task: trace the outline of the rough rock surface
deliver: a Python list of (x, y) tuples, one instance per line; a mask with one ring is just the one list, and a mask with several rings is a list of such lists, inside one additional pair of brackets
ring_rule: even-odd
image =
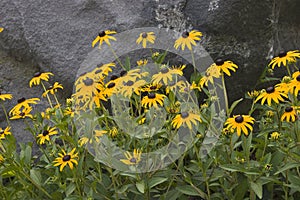
[[(233, 60), (240, 67), (237, 73), (227, 79), (230, 102), (242, 97), (245, 92), (253, 87), (262, 69), (268, 62), (272, 55), (277, 54), (281, 48), (288, 50), (299, 49), (300, 43), (299, 11), (300, 7), (299, 0), (202, 0), (142, 0), (138, 1), (128, 0), (77, 0), (41, 1), (1, 0), (0, 5), (0, 26), (6, 28), (0, 35), (0, 83), (3, 90), (12, 93), (17, 99), (23, 96), (29, 97), (41, 95), (39, 89), (28, 89), (28, 83), (35, 71), (52, 71), (55, 75), (55, 80), (61, 82), (65, 88), (63, 98), (70, 96), (78, 67), (85, 57), (91, 50), (91, 43), (101, 29), (112, 29), (118, 32), (138, 27), (155, 26), (161, 26), (180, 31), (192, 28), (200, 30), (204, 33), (202, 44), (214, 59), (221, 58)], [(15, 132), (22, 133), (22, 127), (16, 121)], [(5, 126), (5, 119), (2, 112), (0, 116), (1, 126)], [(11, 109), (13, 102), (5, 105)]]

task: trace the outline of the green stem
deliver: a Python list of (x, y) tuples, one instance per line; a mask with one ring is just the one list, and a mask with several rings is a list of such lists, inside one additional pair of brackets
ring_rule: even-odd
[(4, 106), (3, 102), (1, 102), (1, 105), (5, 115), (8, 126), (10, 126), (10, 123), (7, 112)]
[[(46, 96), (48, 100), (50, 107), (53, 108), (53, 106), (48, 94), (46, 94)], [(45, 92), (47, 91), (47, 90), (45, 86), (41, 80), (41, 84)]]
[(122, 68), (127, 71), (127, 70), (123, 64), (121, 62), (119, 58), (116, 53), (110, 45), (109, 46), (109, 47), (114, 56)]
[(189, 51), (191, 52), (193, 67), (194, 65), (194, 72), (196, 72), (196, 66), (195, 62), (194, 53), (192, 49)]
[(225, 82), (224, 74), (222, 71), (222, 84), (224, 96), (225, 103), (226, 113), (229, 118), (230, 114), (228, 104), (228, 98), (226, 89)]

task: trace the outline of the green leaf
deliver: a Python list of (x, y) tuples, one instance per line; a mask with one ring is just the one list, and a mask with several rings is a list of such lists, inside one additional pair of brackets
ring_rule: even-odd
[(160, 184), (168, 180), (168, 178), (156, 177), (154, 177), (150, 179), (149, 182), (149, 188), (151, 188), (155, 187), (155, 186)]
[(41, 173), (38, 171), (34, 169), (31, 169), (30, 172), (30, 176), (33, 181), (38, 185), (41, 185), (42, 179)]
[(144, 181), (140, 181), (142, 182), (138, 182), (137, 181), (136, 186), (139, 192), (141, 192), (143, 194), (145, 191), (145, 185)]
[(242, 98), (233, 102), (229, 109), (229, 113), (230, 115), (233, 110), (237, 105), (239, 103), (244, 99)]
[(71, 194), (73, 193), (76, 188), (76, 187), (75, 183), (72, 183), (68, 184), (68, 186), (65, 191), (67, 197)]
[(199, 196), (205, 199), (206, 197), (205, 193), (203, 192), (199, 189), (197, 190), (193, 187), (189, 185), (184, 185), (186, 186), (180, 186), (176, 187), (177, 190), (186, 195), (195, 196)]
[(262, 187), (261, 183), (257, 182), (258, 183), (250, 182), (251, 189), (253, 190), (260, 200), (261, 198), (262, 200)]
[(299, 167), (300, 165), (300, 163), (289, 163), (287, 164), (276, 172), (274, 175), (278, 175), (278, 174), (283, 172), (289, 169)]
[(226, 164), (219, 167), (223, 168), (222, 169), (233, 172), (240, 171), (241, 171), (241, 167), (236, 165), (230, 164)]

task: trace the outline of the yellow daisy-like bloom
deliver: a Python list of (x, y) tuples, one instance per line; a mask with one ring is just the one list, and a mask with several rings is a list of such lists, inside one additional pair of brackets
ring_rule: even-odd
[(281, 65), (286, 66), (287, 66), (287, 63), (292, 63), (296, 62), (296, 59), (299, 58), (300, 58), (300, 54), (299, 50), (294, 50), (296, 51), (290, 51), (286, 52), (284, 51), (280, 51), (279, 55), (271, 60), (271, 61), (268, 66), (271, 66), (273, 70), (275, 66), (276, 66), (280, 67)]
[(180, 68), (170, 68), (165, 65), (163, 65), (159, 73), (152, 76), (152, 81), (155, 85), (156, 84), (162, 83), (160, 84), (168, 85), (168, 81), (169, 82), (173, 80), (173, 75), (177, 75), (182, 76), (183, 74), (182, 69)]
[(149, 108), (150, 107), (155, 106), (153, 107), (158, 108), (158, 105), (163, 106), (163, 103), (164, 99), (166, 96), (162, 94), (154, 93), (150, 93), (146, 96), (144, 96), (141, 102), (143, 107)]
[(192, 129), (192, 124), (197, 125), (197, 121), (200, 122), (202, 122), (200, 115), (195, 114), (191, 112), (182, 112), (181, 114), (177, 114), (174, 119), (173, 119), (171, 123), (173, 127), (173, 128), (177, 129), (181, 127), (183, 125), (187, 125), (190, 130)]
[(140, 59), (142, 60), (138, 60), (137, 63), (138, 66), (143, 66), (147, 65), (148, 61), (147, 59)]
[(229, 76), (231, 76), (230, 70), (231, 71), (235, 72), (238, 67), (238, 66), (231, 61), (224, 61), (221, 59), (217, 59), (215, 63), (211, 65), (216, 65), (217, 67), (220, 71), (221, 72), (222, 72), (228, 75)]
[(23, 119), (27, 117), (32, 118), (34, 117), (29, 113), (33, 110), (32, 109), (31, 107), (24, 107), (19, 110), (16, 110), (13, 114), (13, 116), (9, 119)]
[(17, 101), (18, 103), (17, 105), (13, 107), (9, 113), (9, 115), (15, 115), (15, 111), (16, 112), (18, 113), (22, 107), (30, 107), (30, 104), (37, 104), (37, 101), (41, 101), (40, 100), (39, 98), (35, 98), (25, 99), (24, 97), (22, 98)]
[(58, 153), (59, 157), (57, 158), (53, 161), (55, 167), (56, 166), (60, 166), (60, 171), (62, 171), (65, 166), (68, 165), (69, 165), (70, 169), (72, 170), (74, 166), (73, 163), (76, 165), (78, 165), (78, 161), (75, 159), (78, 158), (78, 153), (75, 153), (76, 149), (77, 148), (73, 148), (71, 152), (67, 153), (63, 150), (61, 151), (64, 153)]
[(149, 42), (153, 44), (154, 44), (155, 39), (155, 35), (154, 32), (145, 32), (141, 33), (136, 41), (137, 45), (138, 44), (142, 43), (143, 48), (146, 48), (147, 44), (147, 42)]
[(256, 90), (252, 90), (254, 91), (247, 92), (247, 94), (250, 98), (254, 99), (259, 96), (260, 92)]
[(118, 80), (112, 80), (108, 82), (105, 86), (105, 88), (102, 94), (107, 98), (111, 97), (112, 95), (117, 93), (117, 90)]
[(214, 81), (213, 78), (217, 78), (221, 77), (221, 71), (219, 67), (215, 64), (211, 64), (213, 65), (210, 65), (210, 67), (208, 67), (206, 71), (206, 75), (201, 78), (199, 82), (200, 87), (203, 88), (204, 88), (204, 84), (206, 86), (208, 86), (208, 82), (212, 83), (213, 85)]
[(186, 31), (182, 33), (181, 37), (175, 41), (174, 47), (177, 49), (181, 46), (181, 49), (184, 50), (186, 45), (189, 50), (192, 50), (192, 45), (196, 46), (196, 42), (194, 41), (198, 41), (200, 40), (200, 36), (202, 36), (202, 33), (198, 31), (194, 30), (193, 30), (190, 32)]
[(278, 104), (280, 100), (281, 101), (284, 101), (283, 97), (288, 98), (287, 94), (284, 93), (279, 91), (277, 87), (270, 86), (265, 90), (262, 91), (260, 95), (256, 98), (255, 102), (256, 102), (261, 99), (261, 105), (263, 105), (267, 99), (267, 103), (270, 107), (271, 106), (271, 102), (273, 101)]
[(5, 101), (7, 99), (12, 99), (12, 95), (10, 94), (2, 94), (0, 91), (0, 100)]
[(141, 159), (141, 154), (142, 154), (141, 150), (135, 149), (134, 148), (133, 155), (131, 155), (131, 153), (127, 151), (124, 154), (126, 158), (127, 159), (120, 159), (120, 161), (127, 165), (135, 165), (139, 163)]
[(183, 80), (183, 85), (181, 86), (179, 86), (179, 91), (182, 93), (188, 93), (193, 90), (196, 90), (201, 91), (201, 88), (193, 81), (191, 85), (190, 83), (186, 81), (184, 82)]
[(100, 66), (101, 67), (96, 67), (91, 73), (95, 75), (94, 78), (94, 80), (97, 80), (102, 79), (107, 76), (108, 76), (108, 74), (114, 70), (111, 68), (116, 66), (116, 64), (114, 63), (109, 63), (105, 64)]
[(99, 41), (99, 49), (102, 46), (103, 42), (103, 41), (108, 45), (110, 46), (111, 45), (109, 40), (113, 40), (116, 41), (116, 38), (110, 35), (112, 34), (116, 34), (116, 31), (113, 31), (107, 30), (105, 31), (101, 31), (97, 37), (96, 37), (92, 43), (92, 47), (94, 47)]
[(271, 139), (276, 140), (278, 140), (280, 136), (280, 133), (276, 132), (272, 132), (271, 135)]
[(50, 141), (50, 136), (53, 135), (58, 134), (58, 132), (55, 127), (47, 127), (47, 129), (42, 131), (42, 133), (37, 136), (38, 142), (41, 145), (45, 143), (45, 141)]
[(121, 71), (120, 75), (121, 76), (117, 79), (119, 83), (123, 83), (129, 81), (136, 81), (137, 79), (141, 79), (149, 74), (148, 72), (141, 72), (141, 69), (131, 69), (133, 70), (125, 71)]
[(67, 116), (71, 116), (69, 117), (73, 118), (75, 113), (71, 107), (67, 107), (64, 111), (64, 115)]
[(49, 92), (51, 94), (54, 95), (54, 93), (56, 93), (58, 89), (63, 89), (63, 86), (57, 82), (55, 82), (54, 85), (49, 87), (42, 95), (44, 97), (46, 97)]
[(281, 117), (281, 121), (294, 122), (297, 118), (297, 113), (295, 107), (291, 106), (285, 108), (285, 112), (283, 113)]
[(144, 86), (141, 90), (143, 92), (154, 92), (159, 90), (162, 86), (161, 84), (157, 84), (151, 83), (152, 84), (148, 84)]
[(130, 98), (132, 95), (134, 93), (138, 95), (140, 95), (140, 91), (142, 87), (146, 84), (148, 83), (144, 80), (139, 80), (134, 82), (134, 81), (129, 80), (129, 81), (123, 83), (123, 85), (119, 88), (118, 88), (121, 94), (126, 97)]
[(6, 139), (4, 138), (8, 135), (11, 135), (10, 129), (12, 128), (8, 126), (9, 127), (7, 127), (3, 130), (0, 126), (0, 139)]
[(39, 85), (43, 79), (43, 81), (48, 81), (49, 79), (50, 74), (52, 76), (54, 76), (53, 73), (49, 72), (41, 73), (42, 72), (38, 72), (36, 73), (35, 73), (33, 78), (30, 80), (29, 85), (31, 88), (34, 85)]
[(80, 146), (82, 146), (88, 143), (89, 142), (90, 144), (94, 141), (98, 143), (100, 142), (100, 137), (101, 137), (108, 132), (105, 130), (94, 130), (94, 134), (93, 137), (89, 138), (87, 137), (83, 137), (78, 141), (80, 142), (78, 142)]
[(249, 129), (250, 131), (250, 133), (253, 129), (252, 125), (253, 126), (255, 119), (248, 115), (235, 115), (232, 117), (227, 119), (225, 123), (225, 127), (226, 125), (228, 129), (233, 129), (237, 131), (237, 135), (240, 136), (242, 131), (246, 136), (249, 134)]
[(296, 96), (297, 96), (300, 90), (300, 72), (298, 71), (294, 73), (293, 72), (292, 78), (293, 78), (288, 85), (289, 87), (289, 91), (295, 95)]

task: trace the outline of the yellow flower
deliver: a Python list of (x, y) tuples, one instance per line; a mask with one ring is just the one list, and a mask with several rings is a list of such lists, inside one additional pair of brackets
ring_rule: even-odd
[(196, 42), (194, 41), (198, 41), (200, 40), (200, 36), (202, 36), (202, 33), (198, 31), (194, 30), (193, 30), (190, 32), (186, 31), (182, 33), (181, 37), (175, 41), (174, 48), (178, 49), (181, 45), (181, 49), (184, 50), (186, 45), (189, 50), (192, 50), (192, 45), (196, 46)]
[(105, 30), (107, 31), (101, 31), (97, 37), (96, 37), (92, 43), (92, 47), (94, 47), (99, 41), (99, 49), (102, 46), (103, 42), (103, 41), (108, 45), (110, 46), (111, 45), (109, 40), (111, 39), (112, 40), (116, 41), (116, 38), (112, 36), (109, 35), (114, 34), (117, 32), (115, 31)]
[(20, 108), (20, 110), (17, 110), (14, 112), (12, 117), (9, 118), (12, 119), (23, 119), (27, 117), (32, 118), (34, 117), (29, 113), (33, 110), (32, 109), (31, 107), (22, 107), (24, 108)]
[(248, 128), (251, 132), (253, 129), (252, 125), (253, 126), (255, 119), (248, 115), (235, 115), (232, 117), (227, 119), (225, 123), (225, 125), (229, 130), (232, 129), (236, 130), (237, 131), (237, 135), (240, 136), (242, 131), (246, 136), (249, 134)]
[(55, 127), (47, 127), (46, 129), (42, 131), (42, 133), (37, 136), (38, 142), (40, 145), (44, 144), (46, 140), (49, 141), (50, 141), (50, 136), (53, 135), (54, 135), (58, 133)]
[(134, 93), (138, 95), (140, 95), (140, 93), (141, 87), (142, 87), (146, 84), (148, 83), (144, 80), (139, 80), (134, 82), (130, 80), (128, 81), (123, 83), (123, 84), (119, 89), (121, 94), (126, 97), (130, 98), (132, 95)]
[(222, 59), (218, 59), (214, 64), (211, 65), (216, 65), (217, 67), (220, 71), (221, 72), (223, 72), (229, 76), (231, 76), (230, 71), (230, 70), (234, 72), (235, 72), (238, 67), (238, 66), (231, 61), (223, 61)]
[(9, 127), (7, 127), (3, 130), (0, 126), (0, 139), (6, 139), (4, 138), (8, 135), (11, 135), (10, 129), (12, 128), (8, 126)]
[(229, 135), (233, 133), (234, 133), (234, 129), (232, 128), (224, 127), (226, 128), (223, 128), (221, 133), (224, 135)]
[(30, 80), (29, 85), (31, 88), (34, 85), (38, 85), (40, 84), (42, 80), (47, 81), (49, 80), (49, 77), (50, 75), (53, 76), (53, 73), (47, 72), (44, 73), (38, 72), (36, 73), (35, 73), (33, 78)]
[(138, 60), (137, 63), (138, 66), (143, 66), (147, 65), (148, 61), (147, 59), (140, 59), (142, 60)]
[(275, 66), (276, 66), (280, 67), (281, 65), (286, 66), (287, 66), (287, 63), (292, 63), (296, 62), (296, 59), (299, 58), (300, 58), (300, 54), (299, 50), (296, 50), (292, 51), (284, 52), (286, 51), (280, 51), (279, 55), (271, 60), (271, 61), (268, 66), (271, 66), (273, 70)]
[(250, 92), (247, 92), (247, 94), (250, 98), (254, 99), (259, 96), (260, 92), (256, 90), (254, 90)]
[(162, 86), (161, 84), (157, 84), (151, 83), (146, 85), (140, 90), (143, 92), (154, 92), (159, 90)]
[(51, 94), (54, 95), (54, 93), (56, 93), (58, 89), (63, 89), (63, 86), (57, 82), (55, 82), (54, 85), (49, 87), (42, 95), (44, 97), (46, 97), (49, 92)]
[(109, 130), (109, 134), (111, 137), (115, 137), (118, 133), (118, 131), (117, 127), (114, 127)]
[(197, 121), (200, 122), (202, 122), (201, 118), (200, 120), (200, 115), (195, 114), (191, 112), (182, 112), (181, 114), (177, 114), (174, 119), (173, 119), (171, 123), (174, 128), (177, 129), (181, 127), (181, 126), (186, 124), (190, 130), (191, 128), (192, 130), (192, 124), (197, 125)]
[(144, 96), (141, 102), (142, 106), (145, 107), (150, 107), (155, 106), (153, 107), (158, 108), (158, 105), (163, 106), (163, 103), (164, 99), (166, 96), (162, 94), (154, 93), (150, 93), (146, 96)]
[(267, 103), (270, 107), (271, 106), (271, 102), (273, 101), (278, 104), (280, 100), (281, 101), (284, 101), (283, 97), (288, 98), (287, 94), (284, 93), (279, 91), (278, 87), (269, 86), (266, 90), (262, 90), (261, 94), (256, 98), (255, 102), (256, 102), (261, 99), (261, 105), (263, 105), (267, 99)]
[(41, 101), (40, 100), (39, 98), (35, 98), (25, 99), (24, 97), (22, 98), (17, 101), (18, 103), (17, 105), (13, 107), (9, 113), (9, 115), (15, 115), (15, 113), (19, 113), (19, 112), (22, 107), (26, 107), (24, 108), (30, 107), (30, 104), (37, 104), (37, 101)]
[(108, 76), (108, 74), (114, 70), (111, 68), (116, 66), (115, 63), (108, 63), (106, 64), (99, 66), (101, 67), (97, 67), (90, 73), (95, 75), (93, 79), (97, 81), (97, 80), (102, 79), (107, 76)]
[[(4, 157), (0, 154), (0, 164), (4, 161)], [(1, 33), (1, 29), (0, 27), (0, 31)]]
[(300, 90), (300, 73), (299, 71), (295, 71), (297, 72), (293, 73), (292, 78), (294, 78), (290, 81), (289, 86), (289, 91), (290, 91), (296, 96), (297, 96)]
[(147, 44), (147, 42), (149, 42), (153, 44), (154, 44), (155, 39), (155, 35), (154, 32), (145, 32), (141, 33), (136, 41), (137, 45), (138, 44), (142, 43), (143, 48), (146, 48)]
[(5, 29), (1, 27), (0, 27), (0, 33)]
[(159, 84), (159, 83), (163, 84), (168, 85), (168, 82), (173, 80), (173, 76), (177, 75), (182, 76), (183, 74), (182, 70), (184, 69), (185, 65), (183, 67), (177, 68), (170, 68), (165, 65), (163, 65), (159, 73), (152, 76), (152, 82), (155, 84)]
[(121, 159), (120, 161), (127, 165), (135, 165), (139, 163), (141, 159), (141, 154), (142, 154), (141, 150), (134, 149), (133, 155), (130, 154), (130, 152), (126, 151), (124, 154), (126, 158), (127, 159)]
[(75, 153), (76, 149), (77, 148), (73, 148), (71, 152), (67, 153), (63, 150), (61, 151), (64, 153), (58, 153), (59, 157), (57, 158), (53, 161), (55, 167), (56, 166), (60, 166), (60, 171), (62, 171), (65, 166), (68, 165), (69, 165), (69, 166), (72, 171), (73, 167), (73, 162), (76, 165), (78, 165), (78, 161), (75, 159), (78, 158), (78, 153)]
[(71, 117), (74, 117), (74, 112), (71, 107), (67, 107), (64, 111), (64, 115), (67, 116), (67, 115)]
[(272, 132), (271, 135), (271, 139), (276, 140), (278, 140), (280, 136), (280, 133), (276, 132)]
[(5, 101), (7, 99), (12, 99), (12, 95), (10, 94), (2, 94), (0, 91), (0, 100)]
[(103, 135), (107, 133), (107, 131), (105, 130), (94, 130), (94, 133), (92, 137), (90, 138), (86, 137), (82, 137), (79, 141), (80, 142), (78, 142), (80, 146), (82, 146), (88, 143), (89, 142), (90, 144), (94, 141), (98, 143), (100, 142), (100, 139), (99, 138), (103, 136)]
[(285, 112), (283, 113), (281, 117), (281, 121), (294, 122), (297, 118), (297, 113), (295, 107), (291, 106), (285, 108)]
[(180, 102), (178, 101), (174, 102), (176, 103), (171, 103), (170, 105), (166, 107), (166, 111), (171, 114), (179, 113), (180, 111)]

